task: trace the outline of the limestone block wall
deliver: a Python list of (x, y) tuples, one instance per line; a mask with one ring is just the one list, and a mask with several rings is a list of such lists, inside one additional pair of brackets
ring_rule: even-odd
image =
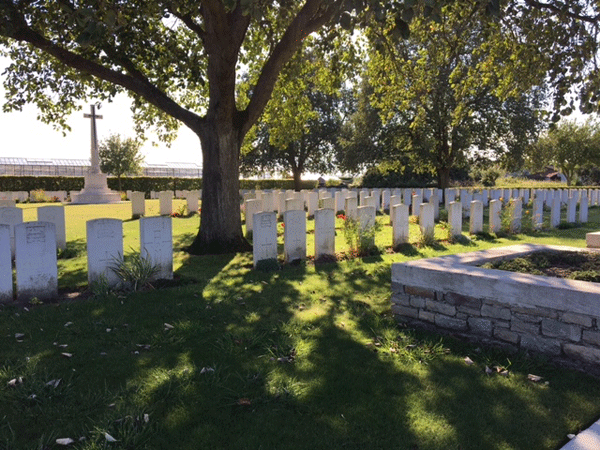
[(594, 283), (537, 276), (486, 269), (474, 266), (492, 260), (516, 257), (532, 252), (550, 248), (554, 249), (583, 250), (565, 247), (528, 245), (510, 247), (398, 264), (392, 266), (392, 311), (399, 321), (430, 327), (465, 336), (484, 342), (500, 344), (540, 353), (559, 358), (600, 365), (600, 287)]

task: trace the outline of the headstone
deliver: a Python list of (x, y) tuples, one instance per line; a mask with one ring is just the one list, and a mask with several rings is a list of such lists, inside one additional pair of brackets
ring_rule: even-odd
[(381, 209), (381, 189), (373, 189), (371, 192), (371, 197), (373, 197), (373, 198), (372, 202), (376, 209), (376, 211)]
[(253, 260), (255, 269), (261, 260), (277, 260), (277, 218), (275, 212), (260, 212), (253, 215), (252, 219), (253, 223)]
[(320, 209), (315, 211), (314, 217), (315, 223), (315, 260), (319, 260), (320, 258), (335, 257), (335, 214), (336, 212), (330, 209)]
[(444, 191), (445, 207), (448, 211), (449, 210), (449, 204), (455, 201), (456, 194), (456, 190), (451, 188), (446, 188)]
[(159, 194), (159, 215), (171, 215), (173, 211), (172, 208), (172, 201), (173, 195), (172, 191), (160, 191)]
[(489, 205), (489, 233), (497, 233), (502, 230), (502, 225), (500, 215), (502, 204), (501, 200), (495, 200), (490, 200)]
[(412, 215), (418, 216), (420, 213), (420, 206), (422, 202), (422, 198), (419, 194), (414, 194), (412, 197)]
[(88, 282), (90, 285), (105, 280), (109, 286), (117, 286), (120, 282), (119, 278), (110, 268), (123, 258), (123, 225), (121, 220), (115, 219), (96, 219), (87, 221), (86, 226), (87, 251), (88, 273)]
[(9, 302), (13, 300), (12, 264), (11, 257), (11, 249), (10, 245), (11, 231), (10, 226), (6, 224), (0, 224), (0, 302)]
[(483, 207), (486, 208), (488, 207), (489, 201), (489, 190), (487, 189), (483, 189), (482, 192), (482, 197)]
[(9, 225), (10, 229), (10, 238), (11, 254), (14, 259), (15, 256), (15, 251), (14, 228), (15, 226), (23, 222), (23, 211), (21, 208), (13, 207), (4, 207), (0, 209), (0, 224), (4, 224)]
[(483, 232), (483, 202), (477, 200), (471, 202), (470, 209), (470, 222), (469, 230), (470, 234), (475, 234)]
[(532, 224), (534, 230), (541, 230), (543, 223), (543, 208), (544, 200), (542, 195), (537, 196), (537, 192), (533, 200)]
[(422, 235), (428, 238), (433, 238), (434, 232), (434, 214), (433, 205), (429, 203), (420, 203), (419, 224)]
[(253, 216), (257, 213), (262, 211), (262, 200), (247, 200), (245, 203), (245, 215), (246, 233), (247, 235), (253, 232)]
[(370, 206), (374, 207), (377, 212), (377, 205), (376, 198), (372, 196), (368, 196), (364, 198), (364, 204), (363, 202), (362, 206)]
[(263, 211), (267, 212), (274, 211), (275, 211), (273, 195), (272, 192), (263, 192), (262, 197), (263, 207)]
[(52, 222), (27, 222), (16, 225), (14, 229), (16, 252), (15, 262), (17, 293), (17, 301), (22, 302), (29, 301), (35, 297), (41, 300), (56, 297), (58, 293), (58, 278), (55, 227)]
[(359, 193), (359, 198), (360, 206), (366, 206), (365, 203), (365, 198), (369, 196), (370, 192), (367, 190), (361, 190)]
[(16, 203), (15, 200), (9, 199), (0, 199), (0, 208), (9, 207), (16, 207)]
[(462, 207), (461, 202), (452, 201), (449, 205), (449, 217), (450, 237), (454, 238), (458, 237), (462, 235)]
[(326, 197), (322, 199), (321, 199), (319, 203), (320, 203), (320, 208), (318, 209), (331, 209), (335, 211), (335, 199), (331, 197)]
[(284, 213), (284, 262), (289, 263), (298, 260), (304, 260), (306, 257), (306, 214), (304, 210), (289, 210)]
[(581, 197), (579, 207), (579, 222), (582, 223), (587, 223), (588, 219), (588, 203), (587, 192), (588, 191), (584, 190)]
[(376, 211), (375, 207), (371, 206), (363, 206), (357, 208), (358, 222), (359, 220), (360, 239), (361, 243), (360, 244), (361, 248), (372, 248), (375, 244), (375, 236), (373, 232), (370, 232), (375, 225), (376, 219)]
[(412, 189), (407, 188), (403, 190), (403, 203), (410, 207), (412, 204), (412, 198), (413, 192), (412, 194)]
[(384, 211), (389, 212), (390, 208), (390, 203), (391, 193), (389, 189), (386, 189), (382, 191), (382, 208)]
[(288, 198), (286, 201), (286, 213), (287, 211), (296, 210), (300, 210), (304, 211), (304, 201), (300, 199), (294, 198)]
[(409, 242), (409, 206), (400, 203), (391, 205), (391, 216), (393, 219), (393, 247), (396, 248), (400, 245)]
[(139, 223), (140, 229), (140, 254), (142, 258), (149, 259), (153, 265), (157, 265), (160, 268), (154, 279), (173, 279), (173, 249), (172, 226), (172, 218), (168, 216), (158, 216), (156, 217), (141, 218)]
[(429, 199), (429, 203), (432, 204), (434, 211), (434, 219), (436, 222), (439, 218), (439, 197), (438, 199), (437, 191), (435, 191), (435, 192), (431, 194)]
[(198, 214), (200, 196), (198, 191), (188, 191), (185, 196), (187, 205), (187, 209), (189, 214)]
[(551, 214), (550, 227), (555, 228), (559, 226), (561, 217), (561, 206), (562, 200), (560, 195), (554, 195), (553, 202), (551, 208)]
[(577, 198), (576, 196), (572, 196), (567, 199), (567, 223), (575, 223), (576, 221), (576, 214)]
[(356, 220), (358, 216), (357, 209), (357, 198), (355, 197), (347, 197), (345, 201), (345, 215), (346, 217), (351, 219)]
[(43, 206), (37, 208), (37, 220), (41, 222), (52, 222), (55, 226), (55, 235), (57, 248), (62, 249), (66, 249), (66, 236), (65, 213), (64, 206), (60, 205), (53, 205), (51, 206)]
[(522, 209), (522, 197), (514, 198), (510, 201), (511, 207), (510, 230), (510, 233), (518, 233), (521, 231)]
[(392, 207), (396, 205), (402, 204), (402, 200), (401, 196), (397, 195), (395, 195), (390, 197), (389, 207), (390, 209), (390, 224), (393, 225), (394, 219), (395, 217), (393, 213), (392, 215)]
[(461, 193), (461, 203), (463, 207), (463, 213), (466, 218), (470, 217), (470, 210), (471, 202), (473, 198), (473, 195), (471, 191), (466, 190), (462, 190)]
[(308, 192), (307, 195), (308, 215), (310, 216), (314, 216), (315, 212), (318, 208), (319, 206), (319, 202), (318, 193), (313, 191), (314, 192)]
[(138, 218), (145, 215), (145, 192), (131, 192), (130, 196), (132, 212), (132, 218)]
[(345, 202), (345, 197), (346, 199), (345, 193), (341, 192), (342, 191), (337, 191), (335, 194), (335, 212), (337, 215), (337, 212), (342, 211), (344, 210)]

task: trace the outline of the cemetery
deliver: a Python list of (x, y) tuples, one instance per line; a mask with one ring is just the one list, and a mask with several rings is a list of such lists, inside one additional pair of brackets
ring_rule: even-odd
[[(563, 192), (546, 189), (504, 191), (475, 189), (362, 191), (240, 191), (240, 211), (254, 253), (194, 257), (185, 251), (198, 228), (199, 192), (157, 192), (149, 200), (131, 191), (122, 203), (93, 205), (17, 203), (0, 211), (1, 321), (4, 333), (2, 381), (6, 387), (0, 393), (11, 428), (20, 432), (12, 437), (0, 430), (9, 448), (23, 448), (36, 441), (52, 447), (60, 438), (84, 439), (78, 448), (107, 443), (106, 433), (125, 447), (162, 448), (173, 440), (187, 445), (213, 447), (223, 434), (240, 436), (240, 447), (277, 446), (283, 439), (313, 448), (391, 446), (426, 448), (559, 448), (597, 417), (600, 393), (594, 368), (599, 364), (597, 306), (600, 289), (594, 283), (566, 280), (555, 281), (475, 267), (475, 263), (550, 246), (595, 247), (600, 215), (597, 190)], [(149, 282), (132, 289), (109, 268), (119, 258), (137, 255), (159, 263)], [(87, 420), (81, 421), (80, 395), (90, 395), (85, 404)], [(53, 412), (40, 422), (38, 410)], [(91, 395), (97, 383), (106, 392)], [(524, 282), (528, 290), (524, 295), (518, 288)], [(467, 209), (460, 200), (472, 199)]]

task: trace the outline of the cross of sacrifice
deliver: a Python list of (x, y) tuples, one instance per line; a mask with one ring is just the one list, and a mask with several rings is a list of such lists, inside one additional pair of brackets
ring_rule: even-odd
[(90, 106), (91, 114), (84, 114), (84, 118), (91, 118), (91, 173), (98, 174), (96, 173), (101, 173), (100, 168), (99, 156), (98, 147), (96, 125), (96, 119), (101, 119), (104, 117), (101, 115), (97, 115), (95, 111), (95, 105)]

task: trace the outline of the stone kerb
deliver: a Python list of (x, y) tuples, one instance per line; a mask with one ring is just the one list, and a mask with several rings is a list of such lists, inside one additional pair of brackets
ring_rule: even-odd
[(14, 231), (15, 235), (16, 253), (15, 261), (17, 294), (17, 302), (29, 302), (32, 298), (45, 299), (56, 297), (58, 293), (58, 281), (56, 243), (56, 231), (54, 223), (36, 221), (38, 222), (26, 222), (16, 225)]
[(87, 256), (88, 270), (88, 284), (107, 282), (109, 286), (117, 286), (120, 282), (119, 278), (110, 268), (123, 257), (123, 225), (121, 220), (117, 219), (104, 219), (97, 219), (86, 221)]
[(158, 216), (156, 217), (140, 218), (139, 224), (140, 230), (140, 255), (150, 260), (152, 264), (158, 266), (158, 272), (153, 279), (173, 279), (173, 249), (172, 226), (172, 218), (169, 216)]
[(600, 305), (600, 286), (594, 283), (508, 272), (481, 268), (474, 265), (496, 260), (517, 257), (536, 251), (547, 250), (582, 251), (578, 248), (536, 245), (519, 245), (496, 249), (400, 263), (392, 265), (392, 309), (398, 320), (460, 334), (471, 338), (546, 354), (563, 359), (583, 361), (587, 363), (600, 364)]
[(0, 302), (12, 302), (13, 296), (12, 270), (11, 251), (10, 243), (11, 231), (10, 226), (5, 224), (0, 224)]

